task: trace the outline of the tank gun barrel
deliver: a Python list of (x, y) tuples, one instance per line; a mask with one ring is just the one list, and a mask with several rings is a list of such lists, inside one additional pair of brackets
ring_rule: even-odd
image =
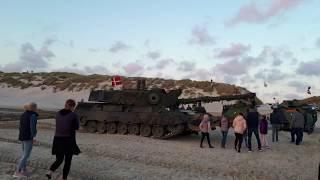
[(207, 96), (195, 98), (186, 98), (178, 99), (178, 104), (194, 104), (198, 102), (211, 103), (211, 102), (224, 101), (241, 100), (245, 99), (249, 99), (254, 100), (254, 99), (256, 96), (256, 94), (254, 93), (249, 93), (245, 94), (235, 95), (219, 96), (213, 97)]

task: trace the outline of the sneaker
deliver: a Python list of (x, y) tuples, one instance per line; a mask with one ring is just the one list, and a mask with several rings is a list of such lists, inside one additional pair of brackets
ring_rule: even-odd
[(260, 149), (259, 148), (259, 152), (262, 152), (264, 150)]
[(209, 148), (214, 148), (214, 147), (210, 145)]
[(27, 177), (23, 174), (19, 172), (14, 172), (13, 177), (16, 178), (20, 178), (18, 179), (22, 178), (26, 178)]
[(203, 148), (202, 144), (201, 146), (200, 144), (200, 148)]
[(248, 150), (249, 153), (253, 152), (251, 151), (253, 150)]
[(52, 177), (50, 173), (46, 173), (46, 175), (44, 175), (48, 178), (46, 179), (51, 179)]

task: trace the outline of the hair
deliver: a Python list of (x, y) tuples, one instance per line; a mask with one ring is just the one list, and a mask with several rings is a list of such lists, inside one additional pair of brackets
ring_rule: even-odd
[(69, 99), (65, 102), (65, 106), (75, 107), (76, 103), (73, 99)]
[(243, 117), (244, 117), (244, 115), (241, 111), (238, 115), (239, 115)]
[(30, 109), (32, 111), (37, 109), (37, 104), (34, 102), (30, 102), (32, 103), (29, 103), (27, 107), (29, 111)]

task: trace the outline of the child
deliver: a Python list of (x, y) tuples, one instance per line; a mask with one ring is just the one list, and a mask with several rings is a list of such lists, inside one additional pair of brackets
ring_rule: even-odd
[(235, 141), (234, 146), (238, 153), (240, 153), (241, 149), (241, 147), (243, 139), (243, 134), (246, 129), (247, 129), (246, 122), (246, 121), (243, 114), (241, 113), (239, 113), (235, 118), (233, 122), (233, 126), (236, 138), (235, 137)]
[(262, 147), (269, 148), (269, 144), (266, 135), (267, 137), (268, 127), (268, 123), (266, 117), (267, 116), (263, 116), (261, 121), (260, 122), (260, 134), (262, 145)]

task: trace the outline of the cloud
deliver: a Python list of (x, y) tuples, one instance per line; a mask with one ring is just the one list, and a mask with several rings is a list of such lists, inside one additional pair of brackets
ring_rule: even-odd
[(177, 70), (185, 72), (192, 71), (195, 69), (196, 65), (194, 62), (188, 61), (181, 61), (178, 65)]
[(165, 68), (170, 65), (170, 64), (174, 62), (174, 60), (172, 59), (163, 59), (159, 61), (158, 61), (155, 67), (156, 69), (161, 70)]
[(226, 24), (226, 25), (231, 26), (236, 25), (240, 23), (261, 23), (265, 22), (271, 18), (285, 13), (290, 10), (295, 8), (301, 4), (301, 3), (306, 0), (270, 0), (270, 2), (263, 11), (262, 9), (258, 7), (256, 3), (252, 1), (248, 4), (243, 5), (239, 10), (236, 15), (229, 20)]
[(143, 66), (142, 66), (135, 62), (136, 63), (132, 62), (124, 66), (123, 67), (123, 68), (128, 75), (134, 75), (138, 73), (143, 71), (144, 67), (143, 69)]
[(282, 64), (283, 62), (279, 59), (274, 59), (272, 63), (272, 66), (278, 66)]
[(100, 49), (96, 48), (88, 48), (88, 51), (91, 52), (95, 53), (100, 52)]
[(313, 75), (315, 76), (320, 75), (320, 59), (317, 59), (317, 60), (305, 62), (300, 62), (300, 63), (297, 69), (297, 73), (303, 75), (309, 76), (313, 76)]
[(61, 72), (71, 72), (81, 74), (110, 74), (110, 71), (105, 67), (100, 65), (86, 66), (82, 68), (76, 66), (78, 65), (74, 63), (73, 65), (72, 63), (72, 67), (68, 66), (61, 68), (52, 70), (54, 71)]
[(224, 83), (233, 84), (235, 84), (237, 82), (237, 78), (234, 76), (229, 75), (225, 75), (223, 78)]
[(257, 79), (261, 79), (269, 83), (272, 83), (278, 81), (283, 80), (288, 77), (289, 77), (289, 75), (285, 73), (284, 73), (278, 69), (263, 69), (265, 70), (261, 70), (257, 73), (256, 73), (254, 77)]
[(311, 86), (307, 83), (299, 81), (290, 81), (288, 84), (289, 87), (291, 87), (295, 88), (298, 93), (303, 93), (307, 92), (307, 87)]
[(316, 41), (316, 47), (320, 48), (320, 36)]
[(159, 51), (150, 51), (147, 53), (147, 57), (153, 59), (158, 59), (161, 55)]
[(120, 41), (115, 42), (109, 49), (109, 52), (115, 53), (121, 51), (126, 50), (130, 48), (131, 47), (126, 44)]
[(284, 97), (289, 100), (298, 99), (303, 99), (303, 97), (297, 94), (291, 93), (287, 94), (284, 96)]
[(238, 43), (232, 43), (229, 47), (220, 51), (220, 53), (215, 57), (222, 58), (231, 58), (238, 57), (242, 55), (248, 51), (249, 51), (251, 47), (249, 46), (251, 45), (246, 45), (248, 46)]
[(190, 40), (189, 41), (190, 44), (195, 44), (203, 46), (210, 45), (214, 44), (215, 42), (214, 38), (210, 35), (207, 29), (207, 26), (198, 26), (198, 25), (194, 27), (191, 32), (191, 36), (192, 36)]
[(204, 68), (198, 68), (200, 69), (195, 69), (191, 72), (190, 72), (186, 75), (181, 78), (184, 79), (189, 79), (203, 81), (203, 80), (207, 80), (211, 79), (212, 75), (212, 73), (208, 72), (210, 71)]
[(32, 44), (28, 42), (21, 45), (20, 50), (20, 56), (18, 61), (13, 63), (11, 63), (4, 65), (1, 69), (4, 71), (10, 72), (15, 71), (20, 72), (18, 71), (28, 70), (43, 69), (47, 67), (48, 67), (48, 62), (51, 58), (55, 57), (55, 55), (49, 48), (56, 40), (51, 38), (47, 38), (43, 43), (40, 49), (36, 50)]

